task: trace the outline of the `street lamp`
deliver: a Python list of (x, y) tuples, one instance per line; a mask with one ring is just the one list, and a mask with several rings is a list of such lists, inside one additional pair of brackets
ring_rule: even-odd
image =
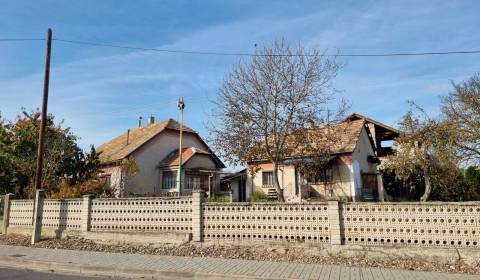
[(185, 104), (183, 100), (183, 97), (180, 97), (177, 104), (178, 108), (180, 111), (180, 121), (179, 142), (179, 164), (177, 174), (177, 190), (179, 194), (180, 195), (181, 195), (183, 191), (182, 180), (182, 144), (183, 124), (183, 111), (185, 107)]

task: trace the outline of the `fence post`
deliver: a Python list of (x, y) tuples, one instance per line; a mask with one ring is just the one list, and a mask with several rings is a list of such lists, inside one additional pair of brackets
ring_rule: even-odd
[(92, 201), (93, 195), (88, 194), (83, 196), (82, 206), (81, 219), (81, 231), (84, 232), (90, 231), (91, 223), (91, 215)]
[(192, 240), (198, 242), (204, 241), (203, 240), (203, 211), (202, 209), (204, 200), (205, 192), (204, 190), (200, 189), (198, 190), (193, 190), (192, 193)]
[(330, 200), (332, 201), (328, 201), (328, 217), (329, 221), (330, 237), (330, 241), (331, 245), (340, 245), (342, 244), (342, 240), (341, 235), (340, 212), (339, 201), (337, 200)]
[(34, 244), (40, 240), (41, 236), (42, 223), (43, 213), (43, 208), (45, 192), (43, 189), (40, 189), (36, 191), (36, 195), (34, 204), (33, 219), (33, 230), (32, 235), (31, 244)]
[(2, 233), (5, 234), (7, 233), (7, 229), (9, 225), (10, 211), (10, 207), (11, 203), (10, 202), (13, 197), (13, 194), (9, 193), (5, 195), (4, 201), (3, 212), (3, 218)]

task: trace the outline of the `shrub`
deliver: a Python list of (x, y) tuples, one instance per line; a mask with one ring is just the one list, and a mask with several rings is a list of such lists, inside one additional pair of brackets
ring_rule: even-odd
[(52, 199), (57, 199), (78, 198), (86, 194), (91, 194), (97, 197), (113, 197), (115, 192), (111, 188), (106, 185), (106, 181), (103, 179), (97, 178), (99, 179), (91, 179), (87, 181), (74, 185), (70, 185), (67, 180), (63, 179), (60, 182), (58, 186), (58, 192), (52, 193), (48, 197)]

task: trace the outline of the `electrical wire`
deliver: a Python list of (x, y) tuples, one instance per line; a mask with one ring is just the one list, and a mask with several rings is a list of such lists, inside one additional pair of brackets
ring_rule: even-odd
[[(53, 40), (67, 43), (85, 45), (116, 48), (125, 49), (147, 51), (170, 53), (172, 53), (202, 55), (232, 56), (248, 56), (252, 57), (269, 56), (315, 56), (312, 54), (262, 54), (252, 53), (230, 52), (199, 51), (187, 50), (162, 49), (154, 48), (139, 47), (123, 45), (103, 43), (82, 41), (73, 40), (69, 40), (54, 38)], [(322, 56), (343, 57), (383, 57), (406, 56), (415, 56), (438, 55), (467, 54), (480, 54), (480, 50), (472, 50), (468, 51), (456, 51), (434, 52), (423, 52), (401, 53), (390, 53), (368, 54), (354, 54), (325, 54)]]
[[(287, 56), (295, 57), (296, 56), (315, 56), (312, 54), (268, 54), (236, 52), (199, 51), (191, 50), (186, 50), (164, 49), (132, 46), (97, 42), (73, 40), (70, 40), (58, 38), (53, 38), (54, 41), (73, 44), (94, 46), (133, 50), (147, 51), (178, 54), (201, 55), (228, 56), (242, 56), (251, 57), (274, 56), (280, 57)], [(340, 53), (336, 54), (323, 54), (323, 56), (338, 57), (390, 57), (413, 56), (449, 55), (472, 54), (480, 54), (480, 50), (465, 50), (461, 51), (426, 52), (411, 52), (389, 53), (375, 53), (371, 54), (365, 53), (348, 53), (344, 54)], [(0, 42), (31, 41), (42, 41), (46, 39), (38, 38), (0, 38)]]
[(42, 41), (46, 39), (36, 38), (5, 38), (1, 39), (0, 37), (0, 42), (21, 41)]

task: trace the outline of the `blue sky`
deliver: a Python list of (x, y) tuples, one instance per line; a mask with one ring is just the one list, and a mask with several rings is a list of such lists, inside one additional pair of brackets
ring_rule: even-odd
[[(48, 26), (54, 29), (54, 38), (112, 43), (146, 47), (209, 51), (238, 52), (254, 52), (254, 44), (262, 45), (282, 36), (291, 42), (323, 48), (333, 53), (370, 53), (440, 51), (480, 49), (479, 16), (480, 2), (475, 1), (217, 1), (15, 1), (0, 0), (0, 38), (44, 38)], [(168, 54), (73, 45), (54, 41), (52, 64), (49, 111), (66, 122), (81, 139), (80, 143), (84, 149), (91, 144), (98, 145), (136, 125), (138, 116), (155, 115), (157, 119), (178, 118), (176, 100), (181, 94), (186, 98), (185, 120), (188, 125), (206, 136), (203, 124), (213, 107), (210, 101), (214, 98), (225, 74), (238, 58), (232, 57)], [(376, 58), (340, 58), (345, 65), (333, 83), (351, 103), (352, 110), (393, 125), (409, 109), (406, 100), (414, 100), (434, 114), (438, 108), (438, 95), (447, 94), (451, 87), (450, 80), (461, 81), (480, 71), (480, 55), (454, 55), (450, 56)], [(5, 118), (13, 119), (22, 107), (31, 108), (40, 107), (43, 79), (44, 41), (32, 42), (0, 42), (0, 111)]]

